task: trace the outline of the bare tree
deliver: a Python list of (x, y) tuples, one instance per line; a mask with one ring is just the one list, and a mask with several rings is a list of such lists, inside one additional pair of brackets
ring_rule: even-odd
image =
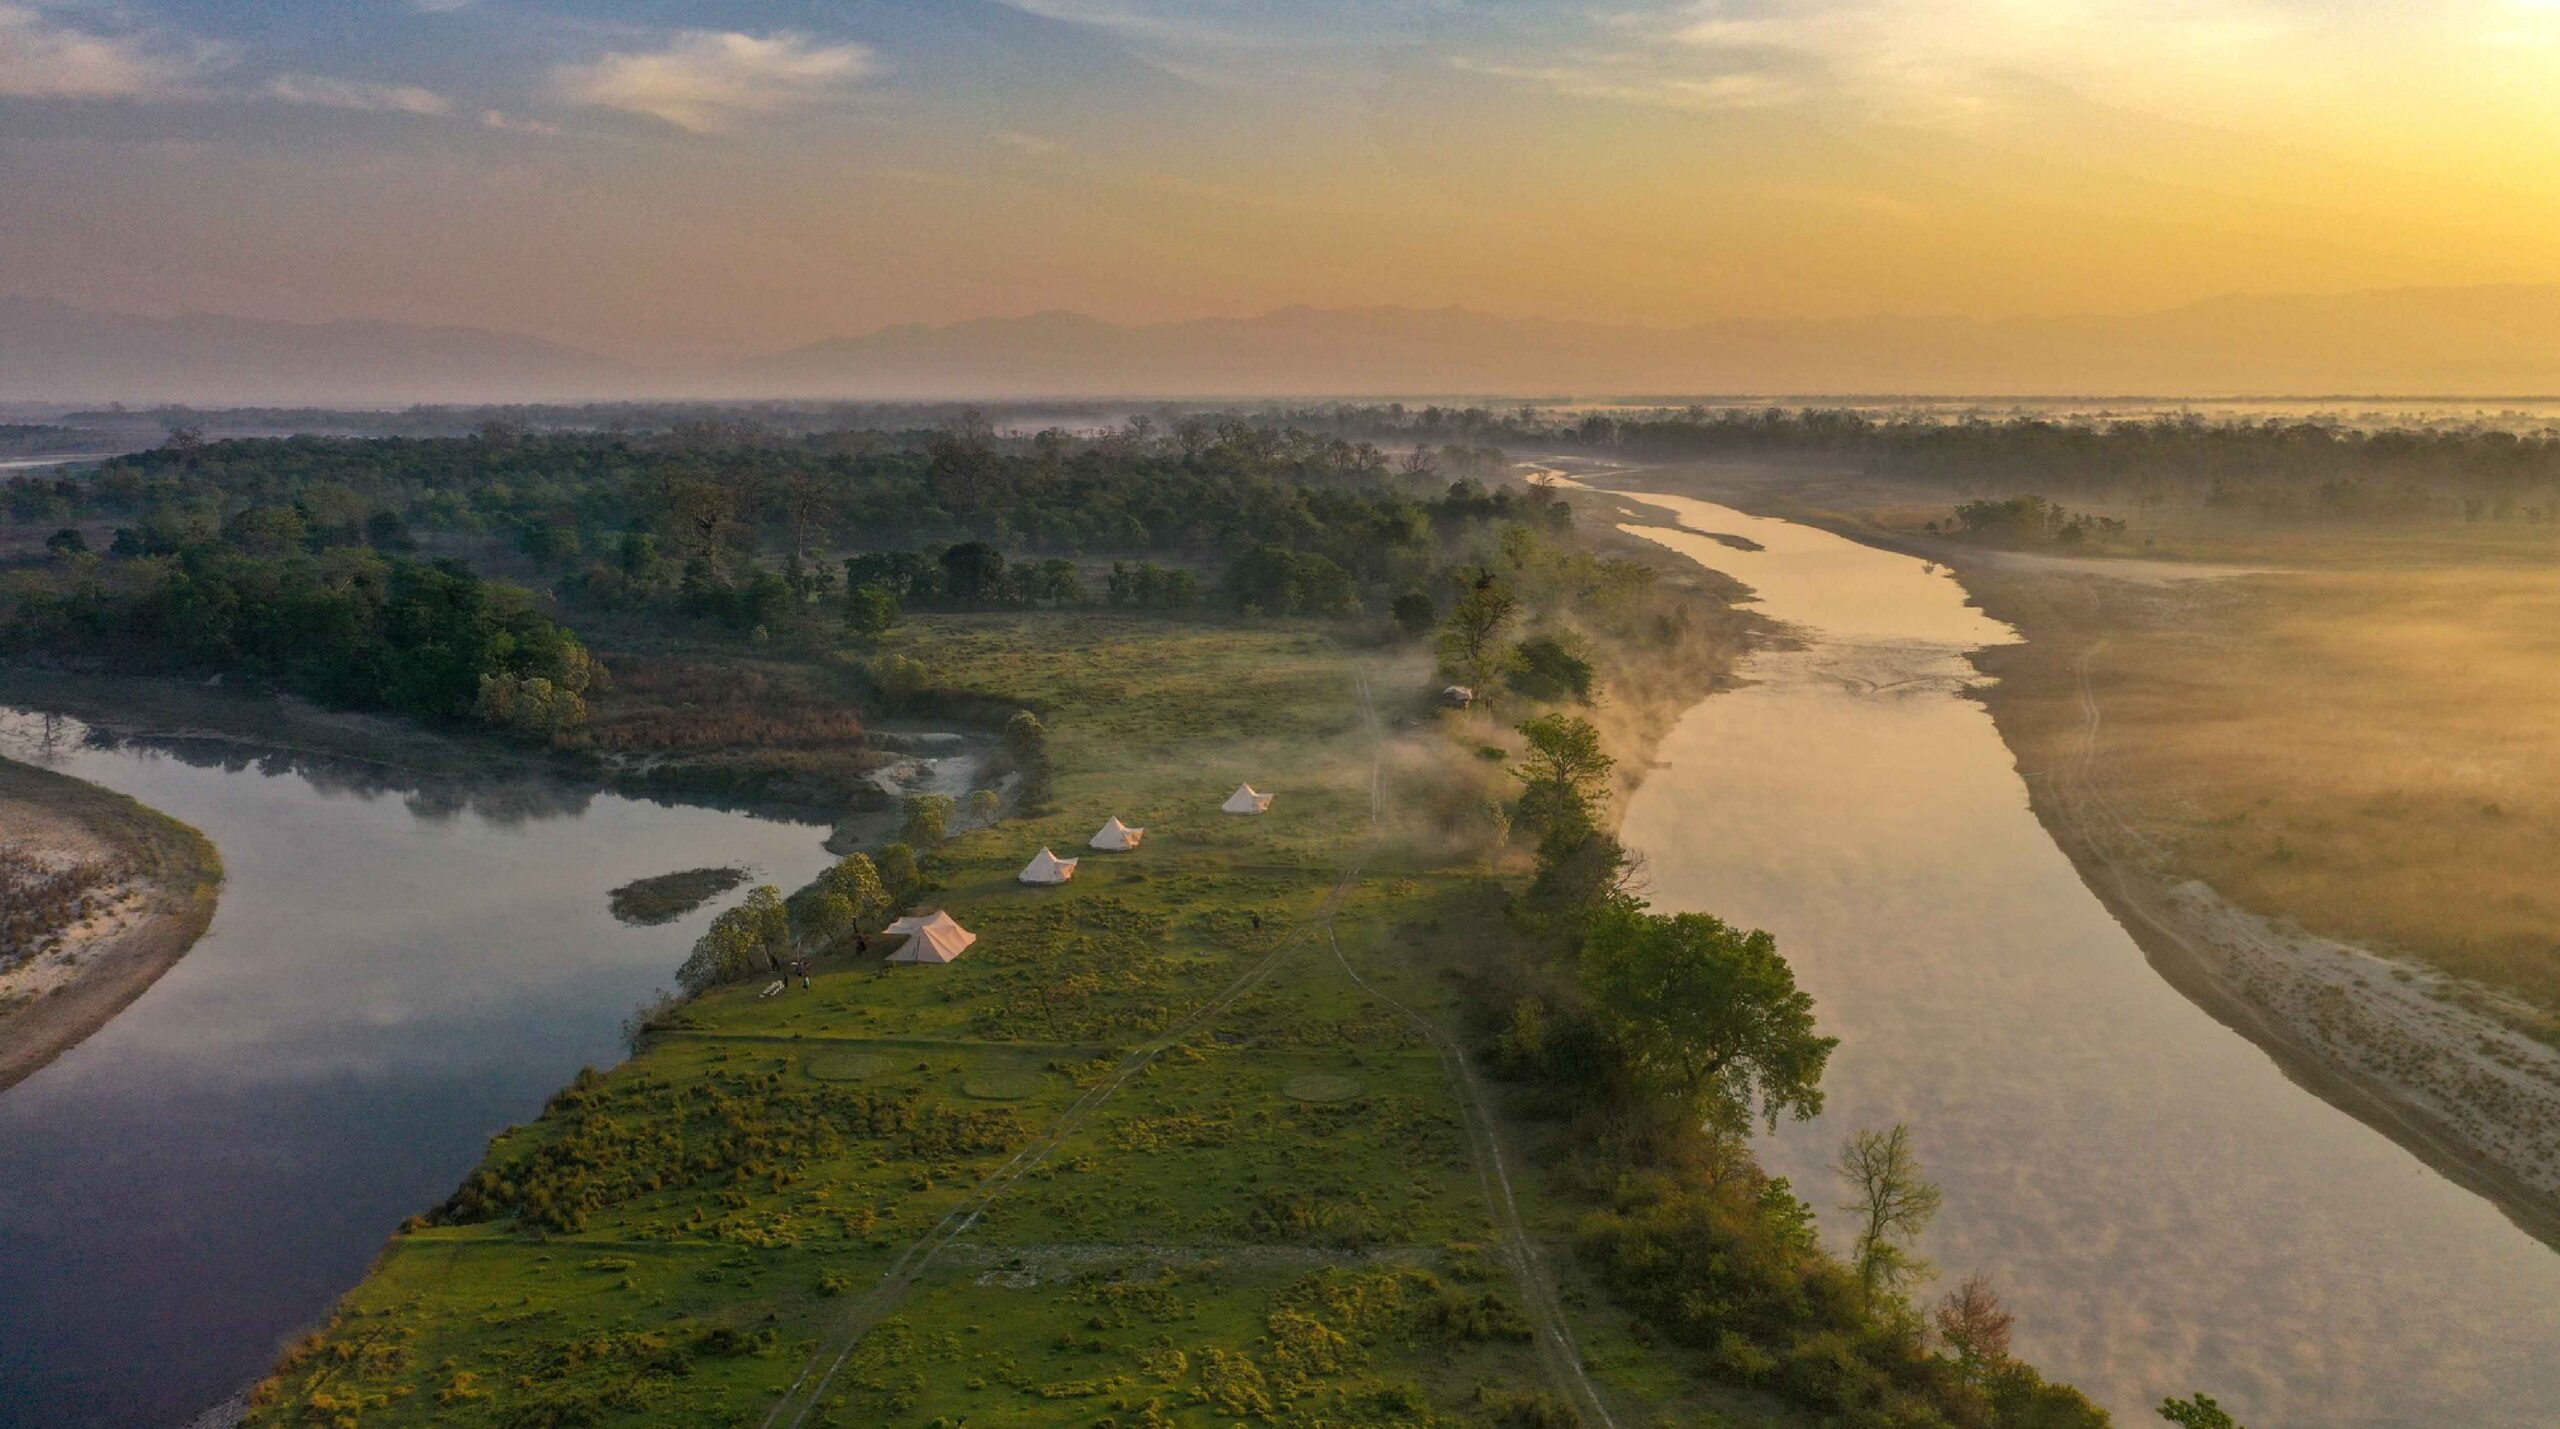
[(1862, 1219), (1853, 1257), (1855, 1268), (1868, 1299), (1896, 1293), (1928, 1274), (1931, 1267), (1910, 1248), (1941, 1206), (1940, 1190), (1923, 1178), (1907, 1125), (1898, 1122), (1886, 1131), (1863, 1130), (1853, 1133), (1844, 1144), (1834, 1169), (1850, 1184), (1856, 1199), (1841, 1206)]
[(2003, 1306), (1986, 1277), (1978, 1274), (1967, 1277), (1956, 1290), (1944, 1296), (1933, 1314), (1939, 1333), (1969, 1373), (1978, 1374), (2007, 1362), (2014, 1317)]

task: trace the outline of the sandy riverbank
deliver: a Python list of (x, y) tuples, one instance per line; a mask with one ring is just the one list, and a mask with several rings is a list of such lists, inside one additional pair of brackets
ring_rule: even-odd
[(110, 1020), (177, 962), (211, 923), (222, 867), (213, 846), (201, 834), (122, 795), (33, 766), (0, 757), (0, 840), (51, 862), (105, 861), (120, 875), (100, 896), (101, 910), (69, 929), (61, 942), (0, 970), (0, 1091), (24, 1079)]
[(1996, 680), (1977, 691), (2015, 757), (2040, 821), (2164, 978), (2205, 1010), (2264, 1049), (2296, 1082), (2395, 1139), (2445, 1175), (2488, 1197), (2528, 1232), (2560, 1247), (2560, 1050), (2519, 1030), (2531, 1014), (2473, 983), (2245, 909), (2182, 870), (2110, 789), (2103, 672), (2108, 637), (2043, 615), (2016, 582), (2058, 579), (2052, 575), (1992, 574), (1959, 560), (1955, 568), (1987, 612), (2020, 628), (2026, 642), (1977, 653), (1975, 663)]

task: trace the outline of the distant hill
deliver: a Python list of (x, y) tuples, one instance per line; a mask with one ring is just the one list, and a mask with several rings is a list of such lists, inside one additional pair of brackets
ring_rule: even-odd
[(1288, 307), (1261, 315), (1126, 326), (1068, 312), (879, 329), (713, 369), (675, 371), (638, 366), (525, 335), (358, 320), (307, 325), (195, 314), (166, 319), (107, 313), (39, 300), (0, 298), (0, 401), (391, 404), (674, 396), (829, 398), (1376, 396), (1962, 394), (2187, 396), (2381, 394), (2495, 395), (2560, 393), (2560, 286), (2505, 286), (2218, 298), (2149, 314), (1998, 320), (1885, 316), (1823, 321), (1736, 321), (1668, 328), (1502, 317), (1465, 309)]
[(628, 393), (648, 376), (639, 368), (538, 338), (479, 329), (362, 321), (303, 324), (195, 314), (164, 318), (104, 312), (38, 299), (0, 297), (0, 398), (23, 401), (257, 403), (283, 400), (338, 403), (391, 403), (555, 399)]
[(1286, 308), (1257, 317), (1121, 326), (1070, 313), (883, 329), (739, 365), (721, 385), (780, 396), (1533, 394), (2117, 394), (2560, 393), (2560, 287), (2484, 287), (2220, 298), (2150, 314), (2005, 320), (1875, 317), (1828, 321), (1725, 322), (1666, 328), (1498, 317), (1467, 310)]

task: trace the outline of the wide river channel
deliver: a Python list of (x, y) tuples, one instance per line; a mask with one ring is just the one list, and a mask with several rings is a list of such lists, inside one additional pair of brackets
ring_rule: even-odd
[(671, 924), (626, 928), (607, 913), (607, 890), (636, 878), (707, 865), (742, 865), (789, 889), (824, 867), (823, 828), (533, 783), (417, 788), (336, 767), (230, 751), (89, 743), (77, 727), (0, 709), (0, 750), (122, 792), (199, 828), (215, 842), (228, 872), (212, 928), (176, 966), (102, 1030), (0, 1097), (0, 1426), (132, 1425), (171, 1429), (256, 1378), (290, 1336), (320, 1320), (404, 1218), (435, 1205), (462, 1179), (497, 1130), (527, 1119), (582, 1066), (619, 1061), (621, 1022), (671, 974), (723, 900)]
[[(1765, 613), (1800, 629), (1804, 647), (1753, 654), (1744, 688), (1707, 699), (1679, 722), (1627, 811), (1626, 841), (1646, 858), (1657, 908), (1705, 911), (1774, 933), (1840, 1046), (1829, 1066), (1825, 1114), (1767, 1139), (1763, 1158), (1842, 1229), (1840, 1182), (1826, 1169), (1849, 1130), (1907, 1122), (1945, 1204), (1922, 1247), (1941, 1269), (1934, 1291), (1986, 1272), (2017, 1316), (2016, 1350), (2051, 1375), (2082, 1386), (2128, 1426), (2150, 1423), (2163, 1395), (2205, 1389), (2255, 1429), (2499, 1429), (2560, 1424), (2560, 1258), (2476, 1196), (2286, 1078), (2266, 1055), (2195, 1007), (2158, 976), (2031, 814), (2026, 789), (1988, 714), (1962, 692), (1976, 677), (1964, 653), (2017, 636), (1976, 609), (1946, 572), (1818, 530), (1691, 499), (1629, 493), (1674, 514), (1685, 529), (1629, 528), (1752, 586)], [(1743, 536), (1763, 549), (1742, 550), (1698, 532)]]

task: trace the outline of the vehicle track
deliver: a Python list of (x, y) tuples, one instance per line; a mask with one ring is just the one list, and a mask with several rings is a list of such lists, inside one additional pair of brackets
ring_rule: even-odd
[[(1534, 1340), (1552, 1381), (1572, 1398), (1587, 1417), (1605, 1429), (1616, 1429), (1616, 1421), (1583, 1367), (1583, 1359), (1557, 1295), (1519, 1212), (1499, 1129), (1480, 1080), (1462, 1043), (1425, 1015), (1365, 979), (1346, 957), (1332, 919), (1326, 920), (1326, 940), (1341, 970), (1367, 995), (1391, 1009), (1423, 1036), (1440, 1056), (1460, 1097), (1473, 1161), (1534, 1329)], [(1360, 682), (1362, 707), (1377, 742), (1384, 740), (1364, 677)], [(1373, 765), (1372, 808), (1382, 807), (1382, 773)]]

